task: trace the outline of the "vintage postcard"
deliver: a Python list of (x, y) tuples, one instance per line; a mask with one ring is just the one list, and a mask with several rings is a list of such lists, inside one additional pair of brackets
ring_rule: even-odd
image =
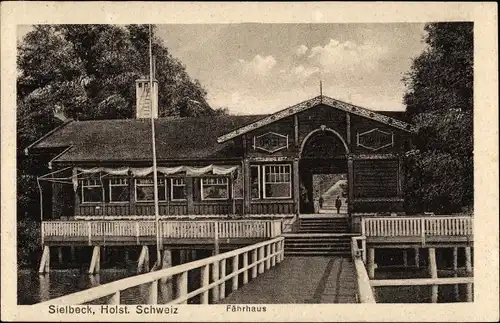
[(492, 3), (243, 3), (55, 2), (13, 3), (2, 3), (2, 275), (2, 319), (12, 321), (451, 321), (498, 321), (498, 115), (497, 6)]

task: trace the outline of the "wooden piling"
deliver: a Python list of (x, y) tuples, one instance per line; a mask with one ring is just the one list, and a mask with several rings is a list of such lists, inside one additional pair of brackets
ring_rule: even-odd
[(39, 268), (39, 273), (42, 274), (49, 273), (50, 267), (50, 247), (46, 245), (47, 246), (44, 246), (42, 255)]
[[(437, 268), (436, 259), (435, 248), (429, 248), (429, 270), (431, 278), (437, 278)], [(432, 285), (432, 303), (437, 303), (438, 297), (438, 285)]]
[[(458, 277), (458, 249), (459, 248), (455, 247), (453, 249), (453, 267), (454, 277)], [(454, 286), (454, 294), (456, 299), (459, 300), (459, 286), (460, 285), (456, 284)]]
[(124, 253), (124, 261), (126, 265), (128, 265), (130, 261), (129, 250), (126, 246), (125, 248)]
[(76, 262), (76, 254), (75, 247), (76, 246), (72, 245), (70, 247), (70, 259), (72, 264)]
[(139, 273), (148, 272), (149, 270), (149, 251), (148, 246), (144, 245), (143, 245), (139, 256), (137, 268), (137, 272)]
[(62, 265), (63, 263), (63, 252), (62, 248), (64, 247), (59, 247), (57, 248), (58, 254), (58, 261), (59, 265)]
[(88, 273), (92, 275), (95, 274), (99, 273), (100, 269), (100, 261), (101, 255), (100, 250), (100, 246), (94, 246), (93, 248), (92, 257)]
[(414, 248), (415, 254), (415, 266), (418, 268), (420, 268), (420, 248), (416, 247), (418, 248)]
[(407, 251), (405, 248), (403, 251), (403, 266), (406, 270), (408, 267), (408, 256)]
[(186, 255), (187, 257), (185, 250), (181, 249), (180, 251), (179, 249), (179, 264), (183, 264), (187, 262)]
[[(161, 269), (164, 269), (172, 267), (172, 251), (169, 249), (163, 249), (162, 257), (161, 262)], [(161, 278), (160, 280), (161, 284), (169, 284), (170, 289), (168, 289), (169, 294), (171, 295), (171, 282), (172, 282), (171, 278)]]
[[(255, 250), (252, 250), (252, 263), (254, 263), (255, 264), (258, 259), (258, 256), (257, 249), (253, 249)], [(251, 274), (251, 278), (253, 279), (257, 277), (257, 274), (258, 266), (256, 265), (252, 267)]]
[[(471, 276), (473, 271), (472, 262), (471, 247), (465, 247), (465, 265), (466, 273)], [(471, 284), (467, 284), (466, 301), (468, 302), (472, 302), (473, 300), (473, 285)]]

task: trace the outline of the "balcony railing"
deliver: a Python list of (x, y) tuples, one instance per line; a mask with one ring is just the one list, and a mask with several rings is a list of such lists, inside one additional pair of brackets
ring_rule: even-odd
[[(184, 220), (180, 221), (166, 220), (159, 221), (159, 225), (160, 237), (165, 238), (205, 239), (210, 238), (273, 238), (279, 236), (282, 230), (282, 223), (281, 219), (253, 219), (251, 220)], [(85, 237), (90, 245), (93, 239), (97, 239), (116, 237), (129, 238), (156, 237), (156, 225), (155, 221), (146, 220), (130, 221), (102, 220), (100, 221), (44, 221), (42, 224), (42, 238), (45, 239), (53, 237), (62, 238), (70, 238)]]
[(426, 238), (444, 236), (466, 237), (471, 238), (473, 235), (473, 216), (429, 216), (407, 217), (398, 217), (376, 217), (372, 218), (366, 217), (362, 219), (362, 235), (368, 238), (373, 237), (420, 237), (424, 243)]

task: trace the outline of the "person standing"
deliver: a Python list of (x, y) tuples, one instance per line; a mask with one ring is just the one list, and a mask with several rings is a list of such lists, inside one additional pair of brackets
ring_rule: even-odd
[(339, 214), (340, 213), (340, 209), (342, 205), (342, 201), (341, 201), (339, 196), (337, 196), (335, 203), (335, 205), (337, 209), (337, 214)]

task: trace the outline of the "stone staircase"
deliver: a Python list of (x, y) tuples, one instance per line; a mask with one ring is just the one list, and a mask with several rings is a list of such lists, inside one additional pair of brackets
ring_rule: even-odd
[(297, 232), (285, 234), (285, 256), (327, 256), (350, 257), (351, 253), (351, 237), (356, 234), (350, 234), (348, 222), (346, 217), (311, 217), (309, 218), (300, 218)]

